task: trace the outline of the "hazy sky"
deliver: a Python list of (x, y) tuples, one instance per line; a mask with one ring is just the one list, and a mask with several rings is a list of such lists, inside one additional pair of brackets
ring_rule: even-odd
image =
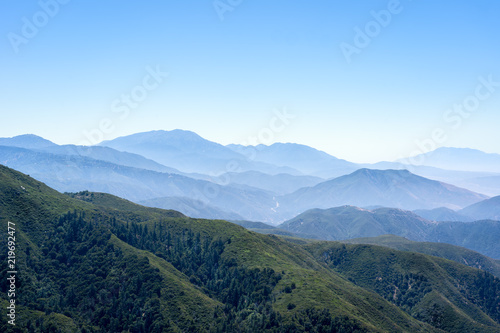
[(3, 0), (0, 5), (0, 138), (33, 132), (59, 144), (86, 144), (143, 131), (180, 128), (196, 132), (207, 139), (221, 143), (251, 143), (292, 142), (307, 144), (336, 156), (356, 162), (391, 160), (438, 146), (470, 147), (500, 154), (500, 1), (427, 1), (243, 0), (59, 1), (53, 0), (31, 1)]

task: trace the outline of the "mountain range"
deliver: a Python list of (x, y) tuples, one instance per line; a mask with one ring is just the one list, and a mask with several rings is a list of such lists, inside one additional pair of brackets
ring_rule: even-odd
[(407, 164), (399, 162), (380, 162), (372, 164), (361, 164), (360, 166), (365, 168), (383, 170), (389, 169), (400, 170), (407, 170), (417, 175), (427, 178), (439, 181), (461, 187), (490, 196), (496, 196), (500, 191), (500, 174), (498, 171), (494, 172), (472, 171), (449, 170), (438, 168), (431, 166)]
[[(312, 208), (329, 208), (343, 205), (392, 207), (409, 210), (446, 208), (457, 210), (488, 198), (487, 196), (417, 175), (401, 168), (401, 163), (378, 163), (372, 169), (336, 158), (318, 150), (300, 144), (281, 144), (250, 146), (246, 147), (235, 145), (224, 146), (204, 139), (192, 132), (179, 130), (140, 133), (104, 142), (99, 146), (88, 147), (69, 145), (60, 146), (42, 138), (32, 135), (0, 139), (0, 163), (31, 175), (62, 192), (75, 192), (85, 190), (110, 193), (137, 202), (158, 207), (175, 209), (195, 217), (255, 220), (277, 224)], [(455, 179), (480, 176), (497, 177), (492, 174), (468, 171), (450, 171), (424, 166), (414, 170), (445, 178)], [(384, 166), (397, 166), (396, 169), (383, 169)], [(324, 179), (334, 175), (341, 175), (330, 179)]]
[(411, 210), (415, 209), (445, 207), (457, 209), (483, 200), (488, 197), (444, 183), (427, 179), (413, 174), (406, 170), (381, 170), (361, 169), (350, 174), (326, 181), (312, 187), (300, 189), (284, 197), (284, 203), (280, 205), (288, 209), (298, 212), (313, 208), (328, 208), (342, 205), (367, 206), (379, 206), (399, 208)]
[[(326, 179), (332, 178), (347, 174), (361, 168), (380, 169), (406, 169), (417, 175), (451, 184), (491, 196), (500, 195), (500, 169), (494, 161), (500, 159), (500, 154), (489, 154), (474, 150), (474, 163), (484, 167), (472, 168), (462, 168), (469, 171), (458, 171), (456, 167), (450, 168), (438, 168), (430, 164), (415, 165), (398, 162), (384, 162), (372, 164), (357, 164), (336, 158), (326, 153), (304, 145), (287, 143), (278, 143), (268, 146), (262, 145), (252, 146), (230, 145), (226, 146), (204, 139), (195, 133), (181, 130), (157, 131), (139, 133), (100, 143), (118, 150), (140, 154), (164, 165), (189, 173), (208, 174), (213, 177), (225, 173), (251, 171), (257, 171), (268, 174), (275, 174), (284, 173), (294, 175), (310, 175)], [(468, 161), (467, 153), (471, 150), (458, 148), (438, 148), (437, 153), (442, 153), (456, 161), (456, 165)]]
[[(345, 240), (357, 238), (375, 237), (388, 234), (404, 237), (413, 241), (443, 243), (451, 244), (467, 248), (495, 259), (500, 259), (500, 245), (498, 241), (500, 237), (500, 220), (480, 220), (472, 222), (439, 222), (427, 220), (410, 211), (391, 208), (379, 208), (370, 210), (352, 206), (344, 206), (327, 209), (311, 209), (279, 225), (276, 230), (268, 230), (264, 228), (264, 233), (282, 234), (281, 230), (289, 232), (290, 236), (323, 240)], [(258, 227), (255, 231), (260, 231)]]
[[(86, 332), (93, 331), (116, 332), (294, 332), (498, 332), (500, 328), (498, 301), (500, 297), (500, 280), (489, 272), (431, 255), (374, 245), (331, 242), (306, 242), (302, 244), (272, 235), (262, 235), (226, 221), (189, 218), (176, 211), (145, 207), (108, 194), (88, 192), (61, 194), (31, 177), (0, 165), (0, 222), (3, 226), (0, 236), (6, 242), (8, 226), (15, 225), (16, 245), (16, 277), (20, 283), (16, 299), (17, 320), (15, 330), (9, 325), (7, 316), (0, 316), (0, 330), (4, 332), (21, 331), (44, 332)], [(0, 306), (9, 307), (4, 283)], [(7, 251), (2, 251), (0, 260), (7, 262)], [(472, 254), (460, 252), (460, 258), (472, 258)], [(1, 274), (7, 274), (5, 264)], [(477, 257), (486, 264), (486, 258)]]
[[(225, 218), (237, 217), (234, 207), (248, 218), (259, 220), (265, 220), (269, 218), (266, 208), (274, 202), (272, 195), (260, 189), (238, 186), (222, 186), (208, 181), (188, 177), (174, 173), (167, 173), (120, 165), (77, 155), (66, 155), (54, 154), (20, 148), (0, 146), (0, 163), (31, 175), (62, 192), (74, 192), (84, 190), (111, 193), (137, 202), (165, 197), (187, 197), (191, 199), (191, 209), (201, 210), (203, 216), (217, 218), (222, 216), (212, 214), (212, 208), (222, 210), (228, 213)], [(181, 208), (179, 205), (172, 208)]]
[(26, 135), (21, 135), (9, 138), (0, 138), (0, 146), (8, 146), (24, 148), (33, 149), (40, 149), (54, 147), (58, 146), (54, 143), (41, 137), (31, 134), (24, 134)]
[(272, 174), (283, 173), (299, 174), (299, 172), (289, 167), (280, 167), (273, 165), (249, 160), (244, 156), (220, 144), (213, 142), (204, 139), (194, 132), (178, 130), (171, 131), (155, 131), (135, 134), (100, 143), (100, 145), (112, 148), (119, 151), (123, 151), (138, 154), (162, 164), (176, 168), (186, 172), (199, 173), (217, 176), (223, 173), (229, 172), (254, 170)]

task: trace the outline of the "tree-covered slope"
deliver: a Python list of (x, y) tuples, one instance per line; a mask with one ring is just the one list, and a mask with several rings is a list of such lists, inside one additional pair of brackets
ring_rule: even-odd
[(500, 328), (500, 280), (487, 272), (475, 269), (444, 259), (412, 252), (403, 252), (379, 246), (323, 242), (306, 245), (315, 257), (322, 261), (333, 270), (340, 273), (360, 286), (372, 290), (416, 318), (448, 332), (498, 332)]
[(500, 262), (479, 253), (466, 248), (445, 243), (421, 242), (412, 241), (400, 236), (390, 235), (384, 235), (376, 237), (359, 238), (341, 241), (344, 243), (363, 244), (368, 244), (384, 246), (403, 251), (416, 252), (439, 257), (455, 261), (468, 266), (484, 270), (500, 278)]

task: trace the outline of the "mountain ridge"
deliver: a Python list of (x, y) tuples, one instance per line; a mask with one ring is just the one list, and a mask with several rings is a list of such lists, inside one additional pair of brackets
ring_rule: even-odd
[(8, 138), (0, 138), (0, 145), (11, 146), (23, 148), (43, 148), (57, 146), (56, 144), (48, 140), (36, 135), (32, 134), (23, 134), (25, 135), (20, 135)]
[(500, 196), (495, 196), (497, 197), (490, 198), (471, 205), (460, 210), (458, 213), (470, 216), (477, 220), (485, 219), (498, 220), (500, 221)]
[[(19, 148), (0, 146), (0, 162), (32, 175), (61, 191), (73, 192), (87, 190), (112, 193), (137, 202), (157, 199), (157, 205), (164, 207), (158, 198), (170, 198), (169, 208), (181, 208), (186, 212), (196, 212), (196, 216), (214, 217), (218, 216), (261, 221), (275, 223), (284, 221), (312, 208), (330, 208), (342, 205), (394, 207), (409, 210), (444, 207), (459, 210), (488, 197), (444, 183), (420, 177), (406, 170), (375, 170), (362, 168), (345, 175), (323, 181), (318, 177), (300, 175), (300, 171), (285, 165), (292, 162), (301, 170), (315, 164), (314, 155), (326, 163), (347, 163), (350, 169), (359, 167), (309, 147), (292, 143), (250, 147), (257, 151), (255, 160), (233, 151), (229, 148), (204, 139), (194, 132), (176, 130), (145, 132), (119, 138), (104, 143), (114, 142), (123, 145), (134, 142), (144, 148), (156, 142), (167, 150), (148, 147), (169, 161), (176, 160), (181, 165), (186, 163), (193, 166), (202, 166), (206, 172), (216, 165), (222, 169), (223, 173), (195, 174), (153, 161), (135, 153), (122, 152), (106, 146), (85, 147), (68, 145), (60, 146), (45, 142), (43, 138), (30, 136), (18, 139), (28, 146), (40, 142), (44, 143), (36, 149)], [(199, 210), (195, 204), (201, 200), (206, 202), (214, 209)], [(222, 157), (212, 156), (210, 161), (204, 158), (214, 154)], [(265, 164), (272, 161), (281, 165)], [(268, 162), (258, 162), (259, 157)], [(467, 173), (469, 177), (479, 173)], [(175, 198), (186, 197), (188, 201)], [(319, 165), (317, 171), (323, 168)]]
[(138, 154), (146, 157), (164, 165), (170, 166), (185, 172), (203, 173), (216, 176), (228, 172), (232, 172), (240, 170), (251, 170), (252, 168), (258, 171), (264, 171), (276, 173), (282, 172), (296, 174), (300, 172), (287, 167), (279, 167), (249, 160), (244, 156), (220, 144), (205, 139), (192, 131), (179, 130), (167, 131), (161, 130), (133, 134), (102, 142), (99, 146), (107, 146), (119, 150)]
[[(436, 167), (444, 169), (453, 170), (474, 171), (493, 172), (497, 173), (500, 172), (500, 154), (492, 153), (486, 153), (477, 149), (467, 148), (445, 147), (440, 147), (430, 152), (421, 154), (413, 157), (414, 161), (422, 161), (417, 164)], [(398, 160), (402, 162), (406, 160)]]
[(345, 205), (351, 205), (360, 207), (378, 205), (388, 207), (400, 208), (408, 210), (440, 207), (445, 206), (452, 208), (461, 208), (489, 197), (477, 193), (415, 175), (406, 170), (373, 170), (364, 168), (357, 170), (353, 173), (326, 181), (312, 187), (300, 189), (281, 198), (280, 205), (298, 213), (314, 208), (327, 208)]
[(480, 253), (494, 259), (500, 259), (500, 247), (498, 243), (500, 236), (500, 221), (484, 220), (469, 222), (435, 222), (427, 220), (410, 211), (390, 208), (380, 208), (369, 210), (351, 206), (343, 206), (327, 209), (311, 209), (279, 225), (277, 230), (284, 230), (292, 233), (297, 237), (321, 240), (328, 240), (343, 241), (354, 238), (375, 237), (390, 234), (407, 238), (412, 241), (423, 242), (446, 243), (466, 248)]

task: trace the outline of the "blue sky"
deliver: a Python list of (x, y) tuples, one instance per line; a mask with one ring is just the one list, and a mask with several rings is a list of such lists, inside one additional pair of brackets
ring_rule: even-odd
[[(4, 0), (0, 5), (0, 104), (1, 110), (0, 137), (34, 133), (60, 144), (86, 144), (143, 131), (180, 128), (193, 131), (210, 140), (222, 143), (249, 143), (253, 137), (258, 143), (285, 142), (302, 143), (355, 162), (393, 160), (440, 146), (468, 147), (500, 153), (500, 42), (500, 3), (496, 1), (334, 1), (330, 0), (290, 1), (279, 0), (163, 1), (24, 1)], [(277, 113), (292, 115), (283, 123), (276, 118)]]

